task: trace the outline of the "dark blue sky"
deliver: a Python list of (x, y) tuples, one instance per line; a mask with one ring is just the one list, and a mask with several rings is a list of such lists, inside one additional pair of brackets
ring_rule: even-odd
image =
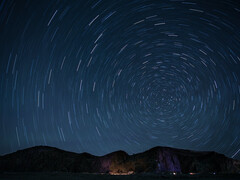
[(28, 147), (39, 145), (53, 146), (71, 151), (80, 152), (86, 151), (95, 155), (102, 155), (120, 149), (132, 154), (143, 151), (155, 146), (167, 146), (179, 148), (199, 150), (213, 150), (235, 158), (240, 158), (240, 87), (240, 2), (233, 0), (127, 0), (111, 1), (104, 0), (90, 1), (86, 0), (78, 1), (71, 0), (57, 1), (8, 0), (0, 2), (0, 129), (0, 154), (4, 154)]

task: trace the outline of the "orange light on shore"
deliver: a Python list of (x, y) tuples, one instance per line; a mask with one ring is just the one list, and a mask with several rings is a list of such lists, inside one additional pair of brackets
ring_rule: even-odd
[(193, 175), (197, 173), (195, 173), (189, 172), (191, 173), (188, 174)]
[(134, 171), (130, 171), (126, 172), (109, 172), (110, 175), (129, 175), (134, 174)]

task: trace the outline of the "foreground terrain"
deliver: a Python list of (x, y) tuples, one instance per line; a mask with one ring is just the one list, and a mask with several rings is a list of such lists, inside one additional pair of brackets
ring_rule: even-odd
[(200, 180), (215, 180), (213, 179), (224, 180), (226, 179), (231, 180), (236, 180), (240, 179), (240, 174), (222, 175), (200, 175), (202, 176), (196, 175), (188, 175), (176, 176), (168, 175), (144, 174), (128, 175), (124, 176), (118, 175), (104, 175), (90, 174), (70, 173), (1, 173), (0, 175), (0, 179), (3, 180), (11, 179), (12, 180), (33, 180), (31, 179), (38, 180), (42, 179), (47, 180), (66, 180), (64, 179), (73, 180), (103, 180), (101, 179), (108, 180), (157, 180), (162, 179), (191, 180), (195, 179)]
[(82, 153), (80, 154), (61, 150), (56, 148), (45, 146), (38, 146), (29, 148), (5, 155), (0, 157), (0, 172), (4, 173), (9, 172), (70, 172), (77, 173), (100, 174), (120, 175), (143, 174), (157, 174), (159, 175), (164, 173), (169, 175), (171, 173), (176, 175), (181, 174), (189, 175), (190, 174), (236, 174), (240, 173), (240, 161), (229, 158), (221, 154), (214, 152), (202, 152), (164, 147), (156, 147), (141, 153), (130, 155), (123, 151), (118, 151), (102, 156), (96, 156), (86, 153)]

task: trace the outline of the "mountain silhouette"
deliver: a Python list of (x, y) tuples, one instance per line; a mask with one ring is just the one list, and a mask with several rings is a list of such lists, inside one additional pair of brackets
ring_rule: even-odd
[(164, 147), (155, 147), (144, 152), (136, 154), (130, 155), (123, 151), (118, 151), (102, 156), (95, 156), (88, 153), (79, 153), (81, 154), (66, 151), (52, 147), (44, 146), (36, 146), (5, 155), (0, 157), (0, 172), (69, 172), (90, 173), (119, 174), (156, 173), (177, 173), (181, 174), (202, 173), (240, 173), (240, 161), (226, 157), (225, 155), (214, 152), (202, 152)]

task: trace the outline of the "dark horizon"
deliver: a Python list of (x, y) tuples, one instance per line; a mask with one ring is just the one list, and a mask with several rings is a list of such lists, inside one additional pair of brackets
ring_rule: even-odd
[(91, 174), (97, 174), (102, 177), (104, 175), (135, 175), (139, 174), (140, 176), (149, 175), (147, 176), (156, 175), (161, 178), (161, 175), (166, 175), (166, 177), (174, 176), (179, 177), (197, 175), (195, 177), (204, 176), (217, 178), (219, 175), (226, 177), (233, 175), (239, 176), (240, 170), (240, 161), (229, 158), (221, 154), (214, 152), (202, 152), (171, 148), (158, 146), (143, 152), (130, 155), (123, 151), (118, 151), (112, 152), (103, 156), (96, 156), (86, 153), (79, 154), (47, 146), (37, 146), (12, 153), (5, 156), (0, 156), (0, 172), (3, 173), (11, 172), (16, 173), (32, 172), (33, 173), (40, 172), (43, 174), (47, 172), (53, 172), (58, 174), (61, 172)]
[[(195, 152), (200, 152), (198, 153), (205, 152), (213, 152), (217, 153), (222, 154), (218, 152), (209, 150), (204, 151), (199, 151), (191, 149), (178, 148), (165, 146), (154, 146), (145, 150), (133, 153), (131, 153), (131, 154), (127, 152), (122, 149), (119, 149), (105, 154), (99, 155), (93, 154), (85, 151), (83, 152), (70, 151), (66, 149), (62, 148), (54, 147), (55, 146), (39, 145), (35, 145), (37, 146), (32, 146), (21, 149), (15, 150), (17, 151), (9, 152), (10, 153), (0, 155), (1, 156), (3, 156), (18, 152), (19, 151), (23, 151), (28, 149), (41, 148), (39, 147), (48, 148), (52, 148), (64, 151), (73, 153), (82, 154), (86, 153), (94, 156), (99, 157), (105, 156), (115, 152), (123, 151), (124, 152), (128, 155), (131, 156), (137, 154), (146, 152), (156, 148), (168, 148), (178, 150), (185, 150)], [(236, 160), (240, 160), (240, 159), (230, 157), (223, 154), (225, 156), (228, 158), (234, 159)]]
[(121, 149), (130, 154), (141, 152), (156, 146), (162, 146), (199, 151), (214, 151), (236, 159), (240, 159), (240, 31), (240, 1), (228, 0), (165, 0), (161, 1), (153, 0), (122, 0), (118, 1), (96, 0), (68, 0), (58, 1), (38, 0), (34, 1), (26, 0), (2, 0), (0, 6), (0, 155), (37, 145), (47, 145), (73, 152), (88, 152), (95, 155), (102, 155)]

